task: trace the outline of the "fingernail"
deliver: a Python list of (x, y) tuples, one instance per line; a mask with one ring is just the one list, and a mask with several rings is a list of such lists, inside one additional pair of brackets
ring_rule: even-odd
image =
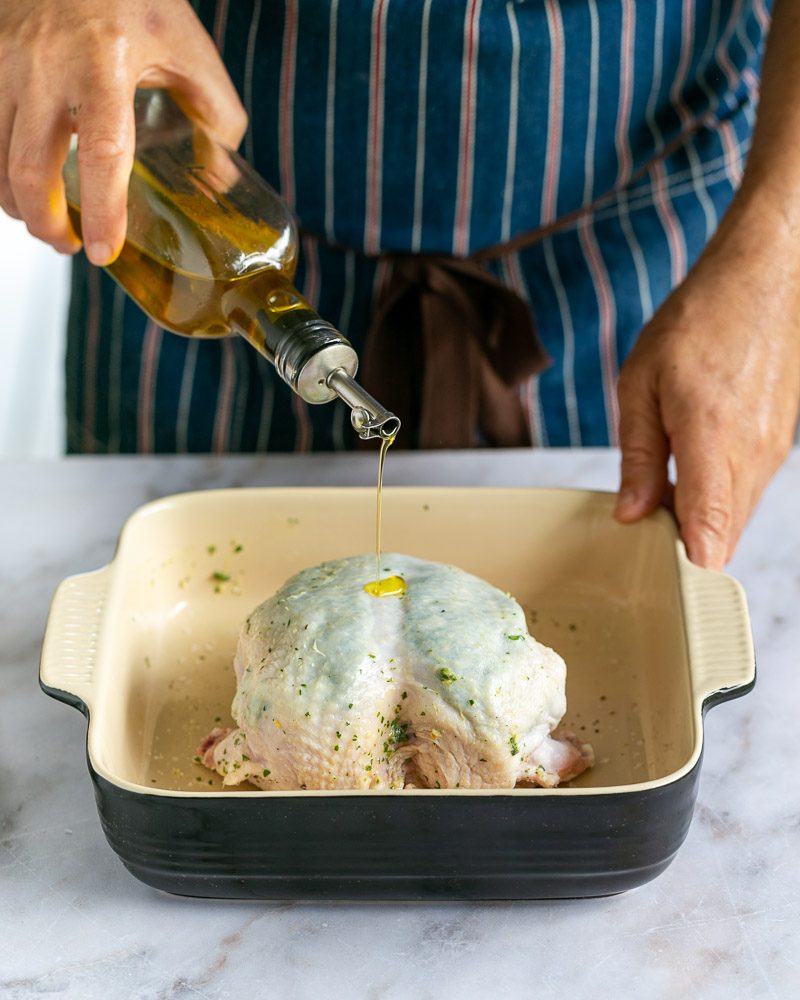
[(725, 562), (725, 553), (717, 538), (707, 535), (701, 535), (698, 541), (695, 552), (692, 556), (692, 561), (705, 568), (718, 571), (724, 570)]
[(86, 245), (86, 253), (92, 263), (98, 266), (103, 266), (111, 260), (113, 253), (112, 248), (106, 242), (98, 241)]

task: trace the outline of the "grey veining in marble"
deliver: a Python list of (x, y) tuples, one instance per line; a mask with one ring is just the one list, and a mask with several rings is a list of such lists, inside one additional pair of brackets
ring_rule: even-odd
[[(800, 997), (800, 774), (796, 749), (800, 704), (800, 451), (775, 478), (744, 537), (730, 570), (746, 585), (753, 620), (760, 671), (753, 694), (712, 710), (706, 718), (706, 745), (697, 810), (687, 841), (663, 876), (636, 891), (609, 899), (551, 903), (384, 905), (245, 904), (172, 898), (141, 885), (123, 868), (102, 837), (84, 757), (85, 719), (44, 696), (36, 684), (40, 642), (53, 589), (64, 576), (100, 566), (110, 558), (122, 520), (139, 504), (162, 494), (217, 485), (373, 483), (374, 456), (196, 459), (83, 459), (0, 465), (3, 494), (0, 643), (0, 997), (15, 1000), (46, 995), (85, 1000), (116, 998), (342, 998), (348, 1000), (437, 1000), (441, 998), (533, 997), (752, 1000)], [(614, 488), (618, 458), (614, 452), (584, 451), (389, 457), (386, 482), (563, 485)]]

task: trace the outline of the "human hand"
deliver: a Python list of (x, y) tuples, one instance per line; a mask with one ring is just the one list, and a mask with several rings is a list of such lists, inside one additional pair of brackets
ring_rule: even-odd
[[(747, 196), (735, 201), (722, 225), (683, 284), (672, 293), (643, 331), (620, 374), (619, 390), (622, 461), (621, 486), (615, 515), (620, 522), (635, 522), (663, 502), (673, 507), (690, 560), (702, 566), (721, 570), (730, 557), (765, 485), (782, 462), (792, 445), (800, 400), (800, 258), (797, 227), (773, 196)], [(667, 461), (674, 454), (677, 475), (674, 490), (668, 481)]]
[(127, 192), (135, 145), (133, 98), (137, 86), (167, 88), (184, 110), (224, 144), (236, 149), (244, 133), (248, 119), (214, 45), (186, 0), (71, 0), (18, 0), (0, 6), (0, 205), (9, 215), (24, 220), (30, 232), (62, 252), (71, 254), (81, 247), (68, 219), (62, 172), (72, 133), (77, 133), (81, 199), (81, 228), (88, 258), (97, 265), (109, 264), (118, 254), (125, 237)]

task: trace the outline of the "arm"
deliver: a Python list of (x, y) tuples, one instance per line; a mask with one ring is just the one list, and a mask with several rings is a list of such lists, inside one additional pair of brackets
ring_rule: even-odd
[[(690, 558), (698, 564), (720, 569), (732, 555), (745, 524), (766, 484), (784, 459), (793, 441), (800, 398), (800, 62), (797, 58), (797, 40), (800, 36), (800, 5), (793, 0), (777, 0), (764, 64), (758, 120), (743, 182), (719, 228), (683, 284), (675, 289), (642, 332), (621, 373), (619, 388), (622, 459), (621, 486), (616, 515), (623, 522), (637, 521), (662, 501), (672, 502)], [(666, 467), (671, 452), (675, 457), (677, 476), (673, 498)]]
[(189, 114), (204, 123), (214, 135), (236, 148), (245, 130), (247, 117), (214, 45), (186, 0), (70, 0), (0, 0), (0, 205), (9, 214), (25, 221), (30, 232), (68, 254), (81, 247), (68, 220), (61, 172), (73, 132), (77, 132), (82, 206), (82, 228), (88, 256), (97, 265), (109, 263), (120, 252), (126, 229), (126, 200), (134, 146), (133, 96), (137, 86), (168, 87)]

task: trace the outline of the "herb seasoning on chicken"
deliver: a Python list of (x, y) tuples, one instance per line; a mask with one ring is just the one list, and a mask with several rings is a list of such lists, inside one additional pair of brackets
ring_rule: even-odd
[(592, 749), (572, 735), (551, 736), (566, 709), (564, 660), (528, 634), (523, 610), (512, 598), (482, 580), (455, 567), (390, 553), (382, 558), (384, 568), (407, 581), (403, 596), (378, 599), (363, 590), (374, 568), (374, 557), (364, 555), (325, 563), (299, 572), (249, 616), (241, 630), (234, 664), (238, 683), (231, 710), (238, 729), (213, 729), (197, 751), (207, 766), (221, 773), (227, 786), (246, 780), (263, 789), (512, 787), (520, 783), (551, 787), (576, 776), (592, 763)]

